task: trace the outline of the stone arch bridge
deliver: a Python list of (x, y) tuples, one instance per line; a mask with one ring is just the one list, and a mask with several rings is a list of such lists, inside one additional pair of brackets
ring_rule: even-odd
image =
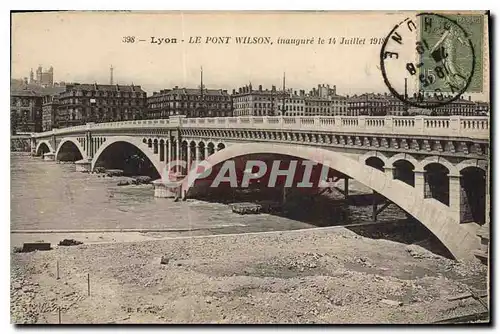
[[(283, 154), (317, 162), (339, 172), (346, 180), (352, 178), (377, 192), (417, 219), (439, 238), (456, 258), (467, 258), (473, 255), (486, 256), (484, 240), (489, 240), (489, 141), (489, 123), (487, 117), (347, 117), (343, 116), (325, 117), (262, 117), (192, 118), (173, 117), (169, 119), (130, 121), (81, 125), (32, 135), (31, 144), (32, 154), (48, 160), (75, 160), (78, 170), (91, 171), (106, 162), (128, 159), (127, 152), (142, 154), (158, 177), (162, 175), (166, 164), (173, 160), (181, 160), (190, 165), (203, 160), (216, 164), (241, 156), (264, 154)], [(181, 192), (189, 196), (190, 186), (186, 181)], [(188, 171), (177, 167), (177, 172), (184, 174)]]

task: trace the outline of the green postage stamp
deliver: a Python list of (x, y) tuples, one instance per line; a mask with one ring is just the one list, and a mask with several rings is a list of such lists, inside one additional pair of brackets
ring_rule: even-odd
[(420, 40), (425, 48), (429, 47), (429, 52), (423, 52), (420, 57), (420, 91), (427, 92), (434, 92), (439, 91), (453, 94), (457, 92), (470, 93), (483, 93), (483, 77), (484, 73), (483, 54), (485, 32), (484, 15), (475, 13), (473, 14), (461, 14), (423, 15), (419, 16), (420, 30)]

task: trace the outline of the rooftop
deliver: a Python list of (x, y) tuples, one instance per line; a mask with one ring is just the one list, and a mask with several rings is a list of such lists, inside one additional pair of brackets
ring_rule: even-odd
[(35, 84), (26, 84), (21, 82), (11, 81), (11, 95), (15, 95), (20, 96), (20, 95), (27, 96), (37, 96), (56, 95), (65, 90), (65, 86), (59, 86), (45, 87)]
[[(158, 95), (198, 95), (201, 93), (199, 88), (183, 88), (175, 87), (172, 89), (168, 89), (162, 90), (159, 92), (155, 92), (154, 91), (153, 96)], [(216, 96), (230, 96), (227, 92), (227, 90), (217, 89), (210, 89), (204, 88), (203, 90), (203, 94), (205, 95)]]
[(76, 89), (84, 91), (109, 91), (132, 92), (144, 92), (140, 85), (122, 85), (114, 84), (116, 85), (102, 84), (96, 84), (98, 83), (91, 84), (87, 84), (73, 83), (71, 84), (67, 84), (67, 89)]

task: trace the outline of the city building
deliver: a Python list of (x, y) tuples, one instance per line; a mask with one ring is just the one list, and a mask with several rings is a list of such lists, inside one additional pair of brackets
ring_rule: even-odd
[(488, 102), (478, 101), (476, 101), (475, 104), (475, 109), (476, 115), (480, 116), (484, 116), (489, 115), (490, 110), (490, 106)]
[(261, 84), (257, 90), (253, 90), (252, 84), (239, 88), (237, 92), (234, 89), (232, 93), (234, 113), (235, 116), (269, 116), (273, 115), (294, 116), (316, 116), (320, 115), (327, 116), (347, 114), (347, 104), (345, 96), (336, 95), (336, 87), (330, 88), (330, 85), (318, 85), (318, 88), (314, 88), (307, 94), (302, 90), (296, 91), (290, 88), (285, 90), (277, 91), (275, 85), (270, 89), (262, 89)]
[(332, 88), (328, 85), (323, 84), (313, 89), (305, 97), (305, 116), (328, 116), (347, 115), (347, 100), (345, 96), (337, 95), (335, 84)]
[(57, 127), (57, 112), (59, 104), (59, 95), (45, 95), (42, 99), (42, 131), (49, 131), (56, 127)]
[[(348, 98), (347, 105), (348, 103), (348, 115), (353, 116), (380, 116), (388, 114), (389, 106), (392, 113), (399, 112), (397, 109), (399, 104), (396, 100), (398, 99), (386, 93), (384, 94), (369, 93), (365, 93), (360, 95), (354, 95)], [(405, 111), (404, 110), (404, 106), (401, 102), (401, 110)]]
[(38, 93), (32, 90), (11, 90), (10, 117), (11, 115), (11, 133), (14, 134), (21, 132), (37, 132), (41, 131), (41, 122), (42, 98)]
[[(355, 95), (348, 98), (348, 105), (349, 115), (354, 116), (366, 115), (369, 116), (381, 116), (385, 115), (398, 116), (432, 115), (435, 116), (450, 116), (454, 115), (463, 116), (476, 116), (481, 114), (479, 110), (483, 111), (489, 108), (489, 104), (484, 103), (478, 108), (478, 102), (472, 101), (470, 97), (467, 100), (462, 97), (454, 101), (440, 105), (439, 107), (431, 108), (430, 105), (438, 103), (450, 98), (450, 96), (445, 96), (439, 100), (437, 96), (427, 94), (420, 100), (418, 100), (419, 108), (417, 108), (405, 103), (392, 95), (387, 93), (382, 94), (368, 93), (360, 95)], [(409, 100), (417, 102), (417, 97), (415, 93)]]
[[(64, 127), (83, 124), (90, 122), (106, 122), (128, 120), (141, 119), (145, 117), (146, 101), (146, 92), (142, 89), (140, 85), (122, 85), (84, 84), (74, 83), (65, 85), (65, 90), (59, 94), (58, 99), (57, 112), (54, 121), (54, 127)], [(47, 107), (47, 112), (51, 112), (51, 108)], [(49, 119), (48, 114), (45, 119)]]
[[(457, 99), (451, 102), (444, 103), (442, 102), (451, 99), (451, 95), (446, 95), (442, 98), (438, 99), (438, 97), (429, 93), (425, 95), (423, 99), (419, 101), (423, 108), (432, 104), (443, 104), (439, 106), (432, 108), (427, 108), (431, 111), (429, 115), (436, 116), (475, 116), (479, 115), (477, 108), (477, 102), (472, 101), (470, 96), (466, 99), (461, 96)], [(416, 100), (416, 94), (410, 99)]]
[(409, 116), (414, 114), (412, 113), (417, 113), (417, 109), (411, 109), (409, 105), (405, 104), (404, 102), (390, 94), (385, 93), (384, 95), (386, 99), (386, 115), (399, 116)]
[(147, 118), (167, 118), (174, 115), (184, 115), (189, 118), (196, 117), (226, 117), (232, 115), (232, 108), (231, 97), (226, 90), (218, 89), (202, 89), (180, 88), (176, 85), (174, 88), (161, 90), (157, 92), (147, 98)]
[(300, 90), (299, 93), (290, 89), (286, 91), (286, 94), (283, 94), (284, 98), (282, 101), (277, 103), (278, 111), (278, 115), (295, 116), (304, 116), (306, 112), (306, 95), (304, 90)]
[(59, 86), (43, 87), (39, 85), (27, 84), (26, 83), (19, 85), (12, 85), (11, 92), (11, 132), (36, 132), (44, 130), (43, 121), (43, 106), (45, 99), (56, 95), (64, 90), (64, 86)]
[(234, 116), (273, 116), (278, 114), (278, 110), (283, 107), (283, 97), (286, 95), (276, 90), (276, 86), (272, 85), (271, 89), (263, 89), (262, 85), (258, 85), (258, 89), (253, 89), (251, 82), (250, 84), (239, 88), (237, 90), (233, 89), (232, 95), (233, 113)]

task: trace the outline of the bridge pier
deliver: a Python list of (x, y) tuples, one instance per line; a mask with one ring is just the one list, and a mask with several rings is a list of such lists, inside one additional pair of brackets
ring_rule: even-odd
[(394, 167), (391, 166), (387, 167), (389, 166), (384, 166), (384, 172), (389, 178), (393, 179), (394, 173)]
[(484, 263), (488, 263), (489, 257), (490, 233), (490, 179), (489, 177), (490, 173), (490, 169), (489, 164), (485, 172), (486, 183), (485, 196), (485, 224), (479, 228), (477, 234), (480, 238), (480, 247), (474, 251), (474, 255), (478, 258)]
[(35, 138), (31, 138), (30, 141), (30, 148), (31, 156), (36, 156), (36, 140)]
[(166, 152), (165, 159), (166, 159), (165, 161), (167, 164), (171, 162), (173, 157), (172, 150), (172, 142), (170, 137), (166, 139), (165, 146)]
[(75, 162), (76, 171), (79, 172), (87, 172), (87, 173), (91, 172), (91, 159), (83, 159)]
[[(177, 140), (176, 145), (176, 160), (182, 160), (181, 155), (181, 144), (180, 140)], [(175, 172), (180, 173), (181, 171), (181, 166), (177, 165), (176, 164), (175, 171)]]
[(449, 175), (449, 206), (453, 216), (457, 223), (460, 223), (461, 217), (461, 202), (460, 197), (461, 194), (460, 175)]
[(415, 170), (414, 171), (414, 187), (417, 193), (423, 197), (424, 197), (425, 187), (425, 171), (421, 169), (417, 169)]
[(489, 222), (479, 228), (477, 235), (479, 236), (481, 240), (479, 249), (474, 250), (474, 255), (480, 259), (481, 261), (486, 262), (488, 261), (489, 246), (490, 240), (490, 229)]
[(46, 161), (55, 161), (55, 152), (48, 152), (43, 154), (43, 160)]
[(180, 186), (178, 183), (179, 182), (159, 179), (152, 182), (152, 183), (154, 187), (154, 197), (159, 198), (174, 198), (178, 197)]
[(186, 169), (186, 175), (188, 174), (191, 167), (192, 159), (192, 152), (190, 143), (187, 144), (186, 159), (186, 164), (187, 162)]
[(199, 163), (201, 159), (200, 160), (201, 151), (200, 153), (201, 148), (198, 144), (195, 148), (196, 152), (195, 150), (195, 161), (197, 165)]

